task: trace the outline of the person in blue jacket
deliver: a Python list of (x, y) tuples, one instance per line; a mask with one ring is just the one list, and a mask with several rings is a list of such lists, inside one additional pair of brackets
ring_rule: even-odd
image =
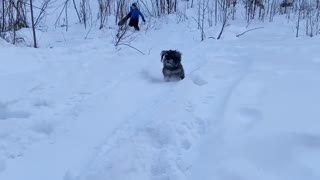
[(131, 6), (130, 11), (127, 15), (126, 17), (127, 19), (130, 18), (129, 25), (130, 27), (134, 27), (135, 30), (139, 31), (140, 29), (138, 25), (139, 23), (139, 17), (140, 15), (144, 23), (145, 21), (145, 19), (143, 15), (137, 7), (137, 4), (135, 3), (134, 2)]

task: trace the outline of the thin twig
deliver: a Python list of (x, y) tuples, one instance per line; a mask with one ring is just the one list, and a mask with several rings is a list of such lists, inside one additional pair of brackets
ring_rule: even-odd
[(58, 22), (60, 21), (60, 17), (61, 17), (63, 12), (66, 7), (67, 9), (67, 5), (69, 1), (70, 0), (66, 0), (68, 1), (65, 1), (62, 9), (58, 16), (58, 17), (55, 22), (55, 26), (57, 26)]
[(197, 19), (192, 16), (192, 17), (198, 25), (198, 26), (202, 26), (201, 25), (198, 21)]
[(142, 54), (145, 55), (145, 53), (144, 53), (138, 49), (128, 44), (124, 43), (119, 43), (118, 46), (121, 45), (125, 45), (130, 47), (136, 50)]
[(141, 0), (140, 2), (142, 3), (147, 11), (152, 18), (152, 14), (148, 8), (148, 7), (145, 3), (145, 2)]
[(85, 37), (86, 40), (88, 36), (94, 26), (96, 26), (98, 19), (96, 19), (95, 24), (90, 26), (90, 28)]

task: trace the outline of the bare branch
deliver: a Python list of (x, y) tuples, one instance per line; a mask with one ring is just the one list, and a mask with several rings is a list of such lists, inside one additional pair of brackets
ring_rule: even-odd
[(145, 53), (144, 53), (138, 49), (128, 44), (124, 43), (118, 43), (118, 47), (120, 45), (125, 45), (136, 50), (142, 54), (145, 55)]
[(258, 27), (256, 28), (250, 29), (246, 31), (245, 31), (242, 33), (235, 36), (238, 37), (239, 37), (250, 31), (251, 31), (263, 28), (265, 27)]

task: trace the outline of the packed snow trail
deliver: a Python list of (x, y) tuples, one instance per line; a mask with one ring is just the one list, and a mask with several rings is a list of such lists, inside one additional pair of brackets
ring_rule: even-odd
[[(198, 80), (190, 79), (190, 73), (184, 81), (165, 84), (160, 87), (170, 86), (170, 91), (162, 94), (158, 100), (152, 100), (153, 104), (143, 108), (130, 118), (130, 120), (115, 130), (112, 135), (107, 137), (97, 151), (97, 155), (89, 163), (79, 177), (70, 176), (70, 179), (94, 179), (98, 180), (108, 178), (117, 180), (136, 179), (183, 179), (188, 170), (192, 167), (192, 159), (188, 155), (192, 155), (197, 142), (201, 136), (205, 133), (210, 122), (215, 116), (216, 110), (225, 100), (223, 95), (236, 81), (233, 77), (237, 77), (238, 72), (246, 69), (244, 64), (230, 66), (221, 62), (211, 61), (209, 59), (206, 65), (198, 69), (204, 74), (198, 74)], [(215, 84), (219, 84), (216, 89), (207, 88), (205, 84), (193, 83), (199, 81), (200, 77), (205, 82)], [(209, 73), (217, 67), (224, 68), (226, 74)]]

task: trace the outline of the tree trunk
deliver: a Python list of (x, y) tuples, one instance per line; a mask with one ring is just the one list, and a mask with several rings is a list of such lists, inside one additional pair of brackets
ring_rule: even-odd
[(5, 31), (5, 0), (3, 0), (2, 3), (2, 22), (1, 33)]
[(36, 37), (35, 26), (34, 21), (33, 8), (32, 1), (34, 0), (30, 0), (30, 6), (31, 18), (32, 26), (33, 36), (34, 44), (34, 48), (37, 48), (37, 42)]

